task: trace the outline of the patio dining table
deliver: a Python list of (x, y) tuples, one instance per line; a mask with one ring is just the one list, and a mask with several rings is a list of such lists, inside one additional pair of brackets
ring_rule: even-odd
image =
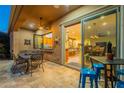
[(19, 56), (21, 58), (25, 59), (27, 63), (27, 68), (26, 73), (30, 72), (29, 71), (30, 64), (32, 64), (31, 59), (33, 54), (34, 55), (39, 55), (40, 53), (41, 57), (42, 63), (44, 59), (44, 55), (45, 53), (49, 54), (53, 53), (53, 50), (51, 49), (44, 50), (46, 49), (43, 50), (37, 50), (39, 51), (35, 50), (33, 50), (29, 51), (31, 50), (24, 52), (20, 53)]
[[(27, 66), (26, 73), (30, 72), (29, 71), (30, 64), (32, 64), (31, 61), (32, 55), (37, 55), (37, 53), (33, 53), (29, 52), (30, 53), (20, 53), (19, 56), (21, 58), (25, 60), (26, 60), (27, 64)], [(43, 53), (41, 53), (42, 59), (42, 63), (43, 61)]]
[(96, 62), (101, 63), (104, 65), (104, 78), (105, 82), (104, 83), (104, 87), (107, 88), (108, 86), (108, 82), (107, 69), (107, 65), (110, 65), (110, 75), (112, 86), (113, 89), (113, 77), (114, 77), (112, 72), (113, 70), (112, 66), (115, 65), (124, 65), (124, 59), (116, 58), (112, 60), (107, 60), (105, 56), (99, 57), (101, 56), (90, 56), (90, 58)]

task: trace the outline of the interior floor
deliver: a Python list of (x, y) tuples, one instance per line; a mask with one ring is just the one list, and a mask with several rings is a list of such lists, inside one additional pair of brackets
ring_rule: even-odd
[(66, 65), (70, 66), (74, 68), (79, 69), (81, 68), (81, 61), (80, 63), (81, 59), (80, 61), (80, 56), (81, 55), (77, 54), (74, 56), (68, 57), (68, 61)]
[(76, 63), (80, 64), (80, 60), (79, 56), (81, 55), (77, 54), (75, 56), (69, 57), (68, 62), (69, 63), (73, 62)]

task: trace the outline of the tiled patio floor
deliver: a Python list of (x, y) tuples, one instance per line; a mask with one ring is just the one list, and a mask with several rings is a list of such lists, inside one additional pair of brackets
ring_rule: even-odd
[[(17, 88), (15, 87), (22, 88), (26, 88), (24, 87), (29, 88), (76, 88), (78, 87), (79, 75), (79, 71), (74, 70), (61, 65), (56, 64), (51, 62), (47, 62), (44, 64), (45, 72), (42, 71), (42, 69), (36, 69), (38, 70), (34, 72), (32, 78), (29, 73), (29, 75), (15, 75), (11, 74), (10, 69), (11, 66), (13, 61), (0, 61), (0, 87), (11, 88)], [(88, 82), (86, 86), (89, 87), (89, 86)]]

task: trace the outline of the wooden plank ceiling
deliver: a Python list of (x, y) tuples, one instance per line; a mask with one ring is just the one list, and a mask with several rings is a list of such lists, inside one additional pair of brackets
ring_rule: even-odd
[(53, 5), (24, 5), (22, 8), (19, 16), (14, 27), (14, 30), (17, 30), (19, 28), (23, 28), (31, 30), (37, 30), (40, 25), (40, 17), (42, 17), (41, 24), (44, 26), (48, 26), (52, 24), (52, 22), (53, 22), (62, 17), (68, 13), (82, 6), (78, 5), (55, 5), (57, 6)]

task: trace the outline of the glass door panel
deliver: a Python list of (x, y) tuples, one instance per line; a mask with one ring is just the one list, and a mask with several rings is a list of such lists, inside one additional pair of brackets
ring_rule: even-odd
[(112, 43), (112, 51), (115, 57), (116, 55), (116, 13), (110, 13), (112, 14), (102, 15), (101, 15), (97, 17), (93, 18), (89, 20), (84, 21), (84, 66), (89, 67), (91, 64), (89, 59), (89, 55), (92, 56), (104, 56), (105, 58), (107, 47), (107, 43), (110, 42)]
[(43, 39), (41, 35), (35, 35), (34, 38), (34, 45), (35, 43), (34, 47), (37, 49), (39, 49), (43, 48)]
[(53, 47), (53, 40), (52, 33), (47, 34), (43, 35), (43, 45), (44, 49), (52, 49)]

